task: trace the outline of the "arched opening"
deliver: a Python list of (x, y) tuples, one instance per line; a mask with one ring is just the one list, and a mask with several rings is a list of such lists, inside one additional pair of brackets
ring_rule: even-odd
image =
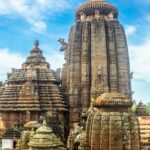
[(78, 150), (80, 143), (81, 142), (76, 142), (74, 145), (74, 150)]
[(13, 142), (13, 149), (15, 149), (17, 144), (17, 141), (15, 139)]

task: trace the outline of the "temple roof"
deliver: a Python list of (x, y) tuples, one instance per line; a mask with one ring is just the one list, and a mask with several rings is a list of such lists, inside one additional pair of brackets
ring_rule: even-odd
[(26, 63), (25, 61), (22, 65), (23, 69), (30, 68), (39, 68), (43, 67), (48, 68), (50, 67), (49, 63), (47, 63), (45, 58), (42, 53), (43, 53), (41, 49), (39, 49), (39, 42), (37, 39), (34, 43), (34, 47), (35, 46), (30, 52), (30, 56), (28, 58), (27, 56)]
[(49, 148), (54, 149), (52, 148), (57, 149), (59, 150), (60, 149), (64, 150), (65, 148), (64, 144), (61, 142), (59, 138), (58, 139), (54, 133), (53, 133), (51, 128), (47, 126), (46, 122), (44, 119), (43, 125), (39, 128), (36, 131), (36, 132), (31, 140), (30, 140), (28, 145), (31, 147), (45, 149)]
[(60, 81), (56, 79), (56, 75), (54, 71), (49, 67), (50, 65), (46, 61), (46, 60), (42, 54), (42, 49), (41, 51), (38, 47), (39, 43), (37, 40), (35, 43), (35, 48), (31, 50), (30, 55), (27, 59), (25, 63), (24, 62), (21, 69), (13, 69), (7, 80), (7, 83), (1, 86), (0, 89), (0, 111), (47, 111), (51, 107), (55, 108), (58, 111), (66, 111), (66, 105), (59, 87)]
[(118, 12), (117, 8), (110, 3), (105, 1), (99, 0), (92, 0), (90, 1), (85, 3), (79, 6), (77, 10), (76, 11), (76, 18), (80, 18), (79, 17), (81, 13), (85, 13), (87, 16), (94, 15), (97, 10), (101, 13), (100, 14), (104, 15), (108, 15), (109, 13), (113, 13), (116, 18), (118, 16)]
[(137, 106), (136, 111), (135, 111), (137, 116), (148, 116), (148, 114), (146, 110), (145, 105), (140, 101), (138, 105)]

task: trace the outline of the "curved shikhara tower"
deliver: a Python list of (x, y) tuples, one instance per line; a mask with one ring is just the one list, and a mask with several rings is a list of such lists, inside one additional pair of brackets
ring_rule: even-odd
[(92, 0), (81, 5), (76, 11), (76, 23), (72, 26), (69, 37), (69, 42), (66, 51), (66, 64), (64, 68), (66, 71), (65, 85), (67, 90), (70, 107), (70, 122), (72, 123), (78, 121), (80, 112), (87, 110), (90, 105), (90, 101), (91, 97), (96, 98), (100, 95), (106, 92), (117, 92), (125, 94), (127, 97), (131, 98), (131, 90), (130, 75), (129, 60), (127, 43), (125, 34), (124, 29), (118, 20), (118, 12), (117, 8), (110, 3), (104, 1), (98, 0)]

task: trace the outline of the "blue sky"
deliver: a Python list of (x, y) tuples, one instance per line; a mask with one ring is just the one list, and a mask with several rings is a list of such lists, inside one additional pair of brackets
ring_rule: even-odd
[[(6, 73), (11, 71), (11, 68), (20, 68), (22, 63), (29, 54), (29, 50), (33, 48), (33, 41), (38, 38), (40, 42), (40, 46), (43, 50), (48, 62), (50, 62), (52, 68), (56, 69), (56, 68), (61, 66), (64, 62), (63, 57), (63, 53), (59, 51), (59, 43), (57, 42), (60, 37), (64, 37), (67, 41), (67, 39), (71, 26), (74, 22), (75, 17), (74, 16), (75, 9), (82, 3), (88, 1), (86, 0), (23, 0), (0, 0), (0, 55), (0, 61), (1, 59), (0, 68), (0, 80), (4, 80), (6, 77)], [(150, 101), (150, 36), (150, 0), (108, 0), (119, 8), (119, 19), (121, 23), (125, 28), (127, 36), (129, 48), (131, 67), (131, 69), (134, 73), (134, 78), (132, 81), (132, 85), (134, 93), (133, 98), (137, 100), (138, 103), (141, 99), (145, 103)]]

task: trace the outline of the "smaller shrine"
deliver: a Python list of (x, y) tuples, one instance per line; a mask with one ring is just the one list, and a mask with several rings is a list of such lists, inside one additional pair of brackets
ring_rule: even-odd
[(148, 116), (148, 114), (146, 110), (145, 106), (140, 100), (139, 104), (138, 104), (135, 112), (137, 116)]
[(65, 146), (61, 141), (53, 132), (51, 128), (49, 127), (48, 126), (45, 120), (43, 121), (43, 125), (36, 130), (35, 133), (33, 133), (31, 138), (28, 144), (30, 148), (28, 149), (33, 150), (44, 150), (42, 149), (47, 150), (66, 150)]
[(141, 139), (140, 137), (141, 150), (149, 150), (150, 148), (150, 117), (146, 110), (145, 106), (140, 100), (140, 103), (138, 104), (135, 112), (138, 118), (139, 128), (140, 126), (140, 135)]

